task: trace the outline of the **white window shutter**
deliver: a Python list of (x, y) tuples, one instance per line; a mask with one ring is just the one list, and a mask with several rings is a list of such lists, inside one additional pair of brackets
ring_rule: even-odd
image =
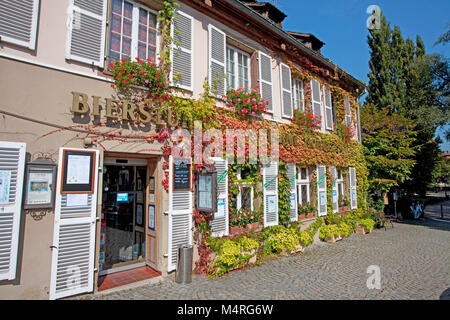
[(333, 213), (339, 212), (338, 211), (338, 195), (337, 176), (337, 170), (335, 166), (331, 166), (330, 169), (330, 170), (332, 177), (332, 199)]
[(0, 280), (13, 280), (16, 276), (16, 271), (20, 224), (22, 203), (22, 196), (24, 173), (25, 161), (26, 143), (5, 142), (0, 141), (0, 177), (3, 190), (7, 191), (8, 195), (0, 194)]
[(263, 166), (263, 185), (264, 207), (264, 227), (278, 225), (278, 162), (271, 162)]
[(329, 130), (333, 130), (333, 116), (332, 103), (331, 92), (329, 88), (325, 86), (324, 87), (324, 97), (325, 113), (325, 117), (326, 129)]
[(219, 29), (209, 24), (209, 83), (211, 91), (214, 95), (219, 96), (224, 95), (226, 92), (225, 80), (226, 64), (226, 34)]
[[(316, 80), (311, 80), (312, 98), (312, 108), (314, 116), (317, 117), (321, 118), (322, 117), (321, 104), (321, 96), (320, 83)], [(322, 120), (320, 120), (320, 126), (322, 126)]]
[(171, 25), (171, 34), (173, 41), (171, 47), (171, 52), (172, 70), (170, 74), (170, 78), (174, 85), (180, 88), (192, 91), (193, 89), (193, 18), (181, 11), (178, 10), (174, 13), (176, 14)]
[(99, 151), (95, 150), (94, 175), (94, 192), (86, 194), (88, 201), (86, 206), (74, 207), (67, 207), (67, 200), (68, 194), (61, 194), (62, 177), (60, 172), (63, 165), (63, 150), (87, 151), (84, 149), (60, 148), (59, 155), (58, 174), (56, 190), (54, 232), (52, 251), (52, 260), (50, 288), (50, 298), (51, 300), (93, 291), (95, 242), (96, 236), (97, 199), (98, 183)]
[(39, 0), (6, 0), (0, 2), (0, 31), (1, 41), (7, 42), (26, 47), (32, 50), (34, 50), (36, 46), (37, 24), (39, 11)]
[(318, 211), (318, 216), (323, 216), (327, 215), (327, 199), (326, 178), (326, 167), (321, 165), (320, 165), (318, 166), (317, 167), (317, 197), (318, 205), (317, 203)]
[(77, 61), (100, 67), (104, 67), (104, 55), (105, 45), (106, 23), (107, 0), (94, 0), (90, 1), (82, 0), (70, 0), (69, 15), (67, 32), (66, 55), (66, 59)]
[[(171, 156), (169, 158), (169, 223), (168, 246), (168, 272), (176, 270), (177, 266), (178, 251), (178, 247), (183, 244), (188, 244), (192, 245), (192, 212), (193, 208), (192, 199), (192, 190), (173, 191), (173, 167), (174, 161), (179, 161)], [(184, 161), (188, 161), (191, 165), (191, 173), (192, 171), (192, 163), (191, 159), (181, 159)], [(192, 184), (192, 172), (191, 174), (191, 186)]]
[(346, 125), (350, 127), (352, 123), (351, 109), (350, 106), (349, 99), (346, 95), (344, 99), (345, 105), (345, 121)]
[(266, 105), (266, 111), (273, 112), (273, 96), (272, 73), (272, 58), (262, 52), (259, 52), (259, 79), (260, 93), (265, 100), (270, 104)]
[(280, 65), (281, 91), (282, 111), (282, 116), (290, 119), (293, 117), (292, 94), (291, 76), (291, 72), (290, 67), (282, 63)]
[(297, 207), (297, 200), (296, 189), (297, 191), (296, 167), (295, 163), (287, 163), (288, 168), (287, 172), (287, 176), (289, 180), (291, 189), (290, 200), (290, 220), (292, 221), (296, 221), (298, 220)]
[(221, 201), (224, 203), (225, 216), (221, 217), (217, 217), (218, 211), (214, 215), (214, 219), (210, 223), (212, 234), (213, 237), (217, 237), (228, 236), (229, 232), (229, 226), (228, 203), (228, 162), (226, 159), (218, 158), (211, 158), (214, 162), (216, 169), (217, 175), (217, 179), (224, 175), (223, 179), (217, 184), (217, 200), (218, 206)]
[(353, 167), (349, 167), (350, 188), (350, 193), (351, 207), (352, 211), (353, 209), (357, 209), (357, 192), (356, 188), (357, 184), (356, 177), (356, 169)]

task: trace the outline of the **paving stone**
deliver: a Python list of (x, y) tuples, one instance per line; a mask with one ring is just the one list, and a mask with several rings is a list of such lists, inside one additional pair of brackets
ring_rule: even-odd
[[(191, 284), (183, 285), (175, 283), (173, 279), (166, 279), (161, 282), (105, 295), (85, 295), (73, 298), (78, 299), (180, 299), (193, 300), (216, 299), (277, 299), (281, 300), (294, 299), (440, 299), (450, 299), (450, 219), (439, 219), (437, 212), (440, 204), (426, 209), (425, 220), (394, 223), (394, 228), (375, 230), (367, 235), (353, 235), (337, 243), (314, 245), (307, 247), (304, 253), (288, 257), (282, 257), (266, 261), (263, 265), (228, 274), (220, 279), (209, 279), (204, 276), (194, 276)], [(381, 276), (381, 290), (367, 288), (366, 282), (370, 274), (365, 272), (370, 265), (380, 266)], [(450, 212), (450, 201), (443, 206)]]

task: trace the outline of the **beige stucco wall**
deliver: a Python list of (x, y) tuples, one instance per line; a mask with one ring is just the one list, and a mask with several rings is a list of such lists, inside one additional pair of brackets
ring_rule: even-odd
[[(85, 93), (90, 97), (94, 94), (103, 98), (111, 97), (114, 93), (107, 82), (40, 67), (7, 59), (0, 58), (0, 88), (1, 94), (0, 109), (30, 118), (64, 126), (70, 126), (74, 124), (70, 110), (72, 103), (72, 96), (71, 91), (77, 91)], [(0, 299), (48, 299), (48, 292), (50, 284), (51, 262), (51, 251), (50, 247), (53, 243), (54, 212), (49, 212), (39, 221), (34, 220), (29, 213), (23, 210), (20, 228), (19, 255), (18, 261), (17, 278), (13, 281), (0, 281)], [(54, 162), (58, 164), (58, 153), (60, 146), (82, 148), (85, 134), (65, 131), (60, 131), (50, 134), (55, 128), (5, 115), (0, 115), (0, 141), (27, 142), (27, 152), (34, 158), (41, 153), (51, 157)], [(167, 259), (162, 256), (167, 250), (167, 234), (168, 218), (161, 213), (167, 210), (167, 193), (159, 188), (160, 208), (158, 214), (160, 230), (167, 230), (159, 233), (159, 242), (158, 263), (161, 271), (167, 270)], [(161, 145), (157, 143), (140, 142), (136, 143), (124, 143), (116, 141), (105, 141), (103, 144), (107, 151), (133, 153), (141, 149), (150, 148), (160, 151)], [(159, 156), (162, 152), (141, 152)], [(157, 166), (162, 177), (162, 162)], [(150, 127), (150, 133), (154, 132), (154, 127)], [(132, 132), (124, 129), (124, 134)], [(155, 181), (157, 185), (161, 181)]]

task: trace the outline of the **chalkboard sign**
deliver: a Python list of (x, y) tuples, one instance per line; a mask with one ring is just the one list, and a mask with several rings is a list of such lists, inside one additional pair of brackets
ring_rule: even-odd
[(191, 165), (189, 160), (181, 159), (176, 159), (174, 160), (173, 169), (173, 191), (190, 190), (191, 188), (191, 172), (190, 167)]

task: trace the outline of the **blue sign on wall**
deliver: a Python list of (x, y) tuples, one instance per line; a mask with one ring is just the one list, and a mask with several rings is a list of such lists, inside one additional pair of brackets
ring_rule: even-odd
[(128, 202), (128, 193), (117, 193), (117, 202)]

